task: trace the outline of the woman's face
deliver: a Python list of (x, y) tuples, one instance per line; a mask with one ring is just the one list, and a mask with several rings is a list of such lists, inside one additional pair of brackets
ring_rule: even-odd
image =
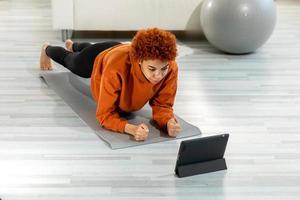
[(140, 66), (142, 71), (145, 76), (152, 84), (156, 84), (160, 82), (166, 75), (169, 69), (169, 62), (167, 61), (162, 61), (158, 59), (154, 59), (156, 60), (144, 60), (140, 62)]

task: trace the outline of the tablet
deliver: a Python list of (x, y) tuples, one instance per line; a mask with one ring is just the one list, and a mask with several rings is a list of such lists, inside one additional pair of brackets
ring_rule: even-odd
[(175, 169), (175, 174), (180, 177), (188, 176), (198, 174), (211, 172), (221, 170), (228, 169), (225, 162), (224, 155), (229, 135), (228, 133), (223, 134), (187, 140), (181, 142), (177, 158)]

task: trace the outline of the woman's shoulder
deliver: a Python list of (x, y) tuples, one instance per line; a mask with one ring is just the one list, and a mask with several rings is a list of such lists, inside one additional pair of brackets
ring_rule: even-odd
[(114, 48), (113, 47), (110, 51), (109, 50), (105, 56), (107, 61), (110, 62), (119, 62), (126, 61), (129, 55), (130, 49), (130, 45), (128, 44), (121, 44)]
[(122, 44), (118, 46), (109, 51), (105, 56), (104, 60), (106, 61), (104, 62), (105, 68), (105, 72), (108, 73), (115, 73), (117, 72), (123, 74), (121, 73), (126, 73), (126, 72), (128, 69), (128, 63), (129, 57), (130, 45), (126, 44)]
[(108, 57), (112, 59), (116, 59), (124, 57), (127, 57), (130, 50), (131, 46), (130, 44), (125, 44), (123, 43), (111, 49), (106, 55)]

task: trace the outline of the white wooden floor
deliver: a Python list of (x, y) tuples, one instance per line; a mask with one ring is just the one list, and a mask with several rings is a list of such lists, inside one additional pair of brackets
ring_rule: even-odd
[(40, 46), (43, 41), (47, 40), (54, 44), (62, 44), (59, 33), (51, 29), (50, 0), (0, 0), (0, 197), (4, 200), (40, 200), (147, 199), (175, 199), (179, 200), (212, 199), (240, 200), (255, 199), (276, 199), (293, 200), (300, 199), (300, 40), (300, 2), (291, 0), (287, 1), (282, 0), (276, 1), (278, 6), (278, 23), (273, 35), (265, 45), (253, 54), (238, 56), (223, 54), (211, 47), (207, 41), (184, 42), (195, 49), (195, 54), (182, 58), (179, 63), (180, 69), (179, 86), (175, 109), (176, 113), (195, 125), (199, 126), (206, 136), (227, 132), (231, 134), (226, 154), (228, 170), (181, 179), (174, 177), (174, 166), (180, 141), (174, 141), (118, 150), (110, 150), (76, 115), (61, 99), (38, 78), (38, 62)]

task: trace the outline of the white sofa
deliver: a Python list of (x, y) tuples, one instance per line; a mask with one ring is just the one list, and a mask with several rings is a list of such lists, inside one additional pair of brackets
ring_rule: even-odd
[(116, 31), (130, 31), (137, 30), (148, 27), (158, 27), (166, 30), (183, 31), (201, 31), (200, 22), (200, 8), (202, 0), (105, 0), (52, 0), (52, 11), (53, 29), (62, 30), (65, 38), (70, 30), (83, 30)]

